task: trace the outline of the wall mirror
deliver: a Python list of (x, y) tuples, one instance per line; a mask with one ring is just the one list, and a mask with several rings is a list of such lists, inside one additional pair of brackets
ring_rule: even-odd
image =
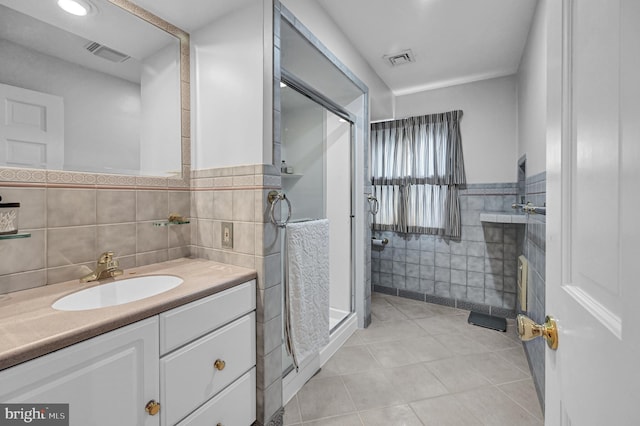
[[(190, 164), (190, 158), (182, 159), (182, 143), (189, 143), (188, 123), (189, 97), (188, 34), (126, 0), (81, 0), (88, 8), (86, 16), (75, 16), (59, 7), (56, 0), (0, 0), (0, 145), (0, 167), (35, 168), (143, 176), (182, 176), (182, 164)], [(187, 57), (181, 61), (181, 52)]]

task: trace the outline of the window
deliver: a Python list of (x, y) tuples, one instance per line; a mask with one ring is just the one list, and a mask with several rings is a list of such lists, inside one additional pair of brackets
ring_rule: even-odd
[(461, 234), (459, 199), (458, 195), (460, 185), (466, 184), (459, 123), (462, 116), (462, 111), (453, 111), (444, 113), (428, 115), (372, 124), (371, 133), (371, 162), (373, 191), (380, 204), (378, 214), (374, 216), (373, 230), (391, 230), (395, 232), (433, 234), (459, 238)]

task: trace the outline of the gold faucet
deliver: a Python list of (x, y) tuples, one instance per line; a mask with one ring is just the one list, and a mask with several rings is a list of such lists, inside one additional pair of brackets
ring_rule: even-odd
[(101, 254), (97, 262), (95, 271), (81, 278), (79, 282), (89, 282), (117, 276), (123, 274), (123, 270), (119, 269), (119, 264), (118, 260), (113, 259), (114, 254), (112, 251), (108, 251)]

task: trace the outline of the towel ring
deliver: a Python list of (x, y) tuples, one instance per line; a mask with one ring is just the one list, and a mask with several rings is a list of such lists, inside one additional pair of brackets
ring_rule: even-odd
[(378, 214), (379, 208), (379, 202), (377, 198), (372, 194), (367, 194), (367, 198), (369, 205), (369, 212), (374, 215)]
[[(282, 228), (288, 224), (291, 217), (292, 211), (291, 203), (284, 193), (273, 190), (268, 193), (268, 200), (271, 204), (270, 211), (270, 221), (275, 225)], [(287, 217), (283, 222), (279, 222), (275, 219), (274, 212), (275, 206), (282, 200), (286, 201), (288, 208), (288, 213)]]

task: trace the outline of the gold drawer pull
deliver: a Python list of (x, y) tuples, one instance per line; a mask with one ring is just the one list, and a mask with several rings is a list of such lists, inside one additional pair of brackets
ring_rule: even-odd
[(160, 403), (156, 402), (155, 400), (151, 400), (146, 404), (145, 409), (145, 410), (149, 415), (154, 416), (160, 411), (160, 407), (161, 407)]
[(221, 360), (222, 359), (218, 359), (214, 362), (214, 366), (217, 370), (221, 371), (225, 368), (226, 364), (225, 361)]

